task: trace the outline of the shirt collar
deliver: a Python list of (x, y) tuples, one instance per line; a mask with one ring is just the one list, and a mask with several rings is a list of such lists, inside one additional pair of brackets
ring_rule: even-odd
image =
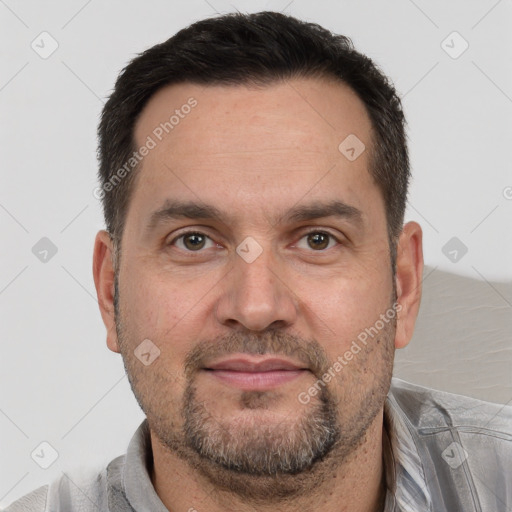
[(384, 405), (383, 454), (386, 477), (387, 493), (384, 512), (391, 512), (398, 511), (403, 512), (432, 511), (432, 503), (425, 476), (422, 463), (413, 434), (414, 429), (398, 404), (393, 392), (393, 384), (397, 379), (393, 378), (390, 390)]
[(146, 418), (138, 428), (131, 440), (128, 446), (123, 471), (123, 486), (128, 500), (133, 509), (137, 511), (168, 512), (154, 489), (148, 470), (153, 465), (153, 457), (151, 445), (150, 433), (147, 420)]

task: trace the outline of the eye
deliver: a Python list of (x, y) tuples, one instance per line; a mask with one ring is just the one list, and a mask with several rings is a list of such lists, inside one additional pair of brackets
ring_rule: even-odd
[(205, 247), (208, 240), (213, 244), (213, 242), (208, 236), (203, 233), (195, 231), (188, 231), (175, 238), (171, 241), (170, 245), (177, 245), (181, 249), (185, 250), (189, 252), (198, 252)]
[[(189, 231), (179, 235), (171, 241), (169, 245), (174, 245), (187, 252), (199, 252), (203, 249), (208, 248), (208, 242), (210, 242), (210, 248), (216, 245), (209, 236), (199, 231)], [(340, 242), (337, 237), (328, 232), (324, 231), (315, 230), (304, 234), (299, 241), (306, 240), (307, 247), (301, 247), (299, 242), (296, 246), (300, 248), (312, 249), (318, 252), (323, 252)]]
[[(324, 251), (333, 246), (329, 246), (330, 241), (334, 241), (340, 243), (336, 237), (330, 233), (324, 231), (320, 231), (311, 231), (305, 234), (301, 238), (301, 240), (306, 239), (306, 242), (310, 248), (312, 248), (316, 251)], [(299, 244), (297, 244), (297, 247), (302, 248)]]

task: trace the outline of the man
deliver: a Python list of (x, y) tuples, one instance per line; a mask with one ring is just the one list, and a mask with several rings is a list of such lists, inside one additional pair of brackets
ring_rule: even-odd
[(410, 342), (420, 302), (423, 264), (421, 227), (413, 221), (403, 225), (409, 173), (403, 112), (395, 90), (370, 59), (356, 52), (348, 39), (279, 13), (265, 12), (251, 15), (232, 14), (196, 23), (135, 58), (122, 72), (104, 109), (99, 129), (101, 186), (95, 192), (103, 201), (107, 230), (98, 232), (94, 253), (94, 277), (109, 348), (121, 354), (135, 395), (147, 418), (134, 435), (126, 453), (89, 480), (59, 481), (39, 489), (9, 507), (8, 511), (256, 511), (506, 511), (512, 507), (512, 409), (422, 387), (392, 378), (394, 351)]

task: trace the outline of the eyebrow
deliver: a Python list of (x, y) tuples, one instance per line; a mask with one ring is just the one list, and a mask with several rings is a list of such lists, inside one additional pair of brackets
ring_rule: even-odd
[[(326, 202), (320, 201), (315, 201), (309, 204), (299, 205), (293, 207), (282, 215), (278, 215), (278, 222), (290, 223), (306, 221), (330, 217), (333, 217), (350, 222), (358, 227), (362, 227), (363, 221), (363, 215), (362, 211), (339, 200), (334, 200)], [(223, 212), (216, 207), (212, 205), (200, 202), (173, 200), (167, 200), (162, 207), (151, 214), (147, 227), (148, 232), (152, 230), (165, 221), (185, 219), (202, 220), (208, 220), (215, 221), (226, 224), (229, 219), (229, 214)]]

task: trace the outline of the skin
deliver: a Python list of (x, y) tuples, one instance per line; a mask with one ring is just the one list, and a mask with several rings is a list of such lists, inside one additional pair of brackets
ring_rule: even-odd
[[(368, 172), (368, 150), (351, 163), (337, 148), (350, 133), (371, 147), (371, 123), (362, 103), (346, 85), (318, 79), (296, 79), (258, 89), (241, 86), (201, 86), (185, 83), (158, 90), (143, 110), (135, 129), (137, 148), (173, 111), (193, 96), (199, 104), (145, 157), (131, 197), (117, 265), (118, 279), (118, 314), (116, 319), (114, 300), (115, 263), (113, 242), (104, 230), (97, 234), (94, 252), (94, 277), (109, 350), (121, 353), (135, 394), (149, 421), (154, 460), (151, 476), (156, 491), (168, 510), (248, 511), (252, 510), (364, 512), (381, 510), (383, 491), (382, 439), (384, 402), (390, 383), (394, 350), (406, 346), (411, 338), (420, 303), (423, 266), (421, 227), (413, 221), (404, 225), (398, 244), (395, 283), (392, 276), (383, 196)], [(305, 360), (299, 376), (263, 391), (246, 391), (193, 366), (186, 366), (195, 350), (209, 363), (250, 339), (247, 351), (255, 361), (258, 342), (267, 352), (282, 355), (286, 347), (301, 346), (308, 355), (317, 346), (323, 362), (330, 365), (346, 352), (360, 333), (377, 321), (394, 303), (394, 283), (400, 308), (395, 323), (391, 322), (326, 384), (342, 434), (326, 456), (298, 475), (280, 474), (271, 477), (239, 474), (203, 460), (183, 442), (184, 402), (188, 384), (194, 383), (195, 401), (210, 418), (209, 438), (216, 432), (240, 441), (252, 435), (262, 443), (281, 442), (286, 433), (296, 434), (300, 420), (315, 414), (320, 402), (317, 394), (308, 404), (300, 404), (298, 394), (309, 390), (322, 374)], [(201, 219), (165, 220), (148, 231), (150, 215), (170, 198), (211, 203), (229, 216), (224, 222)], [(284, 213), (294, 206), (338, 199), (361, 211), (361, 223), (330, 217), (291, 223), (282, 221)], [(147, 338), (160, 349), (160, 355), (147, 367), (134, 356), (134, 349)], [(235, 250), (250, 235), (263, 250), (252, 263), (247, 263)], [(181, 237), (185, 229), (207, 234), (205, 245), (197, 252)], [(310, 229), (334, 235), (321, 251), (306, 236)], [(299, 351), (285, 357), (299, 364)]]

